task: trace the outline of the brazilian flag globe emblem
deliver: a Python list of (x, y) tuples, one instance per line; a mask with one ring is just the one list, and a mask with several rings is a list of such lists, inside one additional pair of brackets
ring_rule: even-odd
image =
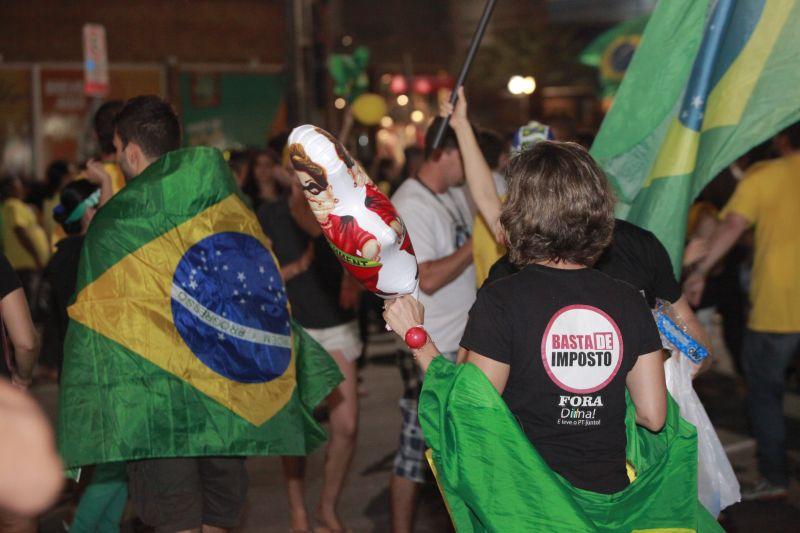
[(306, 454), (326, 438), (324, 432), (309, 413), (342, 378), (334, 362), (291, 318), (286, 292), (269, 242), (252, 212), (242, 201), (220, 152), (207, 148), (193, 148), (171, 152), (153, 164), (98, 212), (84, 240), (75, 299), (68, 310), (71, 321), (66, 342), (58, 442), (68, 466), (141, 458), (198, 455)]

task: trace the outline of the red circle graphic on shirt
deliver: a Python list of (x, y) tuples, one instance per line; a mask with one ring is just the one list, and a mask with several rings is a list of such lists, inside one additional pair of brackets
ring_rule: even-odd
[(584, 394), (595, 392), (604, 388), (613, 380), (620, 368), (624, 351), (622, 337), (618, 326), (608, 314), (596, 307), (578, 304), (565, 307), (556, 312), (550, 320), (543, 336), (541, 346), (541, 355), (544, 368), (550, 378), (559, 388), (573, 393)]

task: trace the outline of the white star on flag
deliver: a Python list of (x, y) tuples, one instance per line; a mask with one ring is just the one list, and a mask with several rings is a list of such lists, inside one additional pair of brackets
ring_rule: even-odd
[(239, 272), (237, 275), (237, 277), (238, 281), (243, 282), (245, 279), (245, 275), (243, 272)]
[(265, 270), (263, 266), (259, 266), (259, 272), (260, 274), (264, 274), (265, 272)]
[(691, 106), (698, 109), (701, 108), (704, 102), (703, 98), (698, 95), (693, 97), (691, 104)]
[(197, 282), (193, 279), (192, 279), (189, 284), (189, 287), (193, 290), (197, 288), (198, 286)]
[(218, 333), (218, 338), (219, 340), (223, 340), (225, 339), (225, 335), (222, 333)]

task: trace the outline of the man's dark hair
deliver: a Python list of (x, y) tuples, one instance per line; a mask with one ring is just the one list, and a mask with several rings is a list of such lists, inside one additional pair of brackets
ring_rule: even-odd
[(114, 119), (119, 112), (124, 107), (124, 102), (117, 100), (113, 100), (104, 103), (98, 109), (94, 116), (94, 130), (97, 137), (100, 150), (103, 155), (106, 155), (115, 153), (115, 148), (113, 143), (114, 131)]
[(46, 176), (47, 192), (48, 196), (54, 195), (59, 189), (63, 180), (70, 172), (69, 163), (64, 160), (57, 160), (50, 163), (46, 170)]
[(243, 168), (248, 165), (251, 157), (250, 152), (246, 150), (232, 150), (228, 159), (228, 164), (231, 169), (234, 173), (237, 172)]
[(4, 175), (0, 180), (0, 201), (5, 201), (13, 196), (14, 189), (18, 178), (14, 176)]
[(477, 141), (480, 149), (490, 169), (494, 169), (498, 166), (501, 154), (506, 150), (507, 143), (499, 134), (492, 130), (488, 129), (479, 129), (477, 132)]
[[(424, 156), (427, 161), (432, 157), (434, 152), (433, 145), (434, 139), (442, 120), (445, 120), (441, 117), (436, 117), (429, 126), (426, 132), (424, 142)], [(445, 131), (441, 142), (439, 148), (443, 149), (458, 149), (458, 142), (454, 130), (448, 125)]]
[(113, 120), (115, 132), (124, 146), (131, 142), (135, 143), (140, 146), (145, 156), (149, 158), (158, 158), (168, 152), (179, 149), (181, 141), (181, 133), (177, 115), (169, 103), (156, 96), (149, 95), (135, 97), (128, 100)]

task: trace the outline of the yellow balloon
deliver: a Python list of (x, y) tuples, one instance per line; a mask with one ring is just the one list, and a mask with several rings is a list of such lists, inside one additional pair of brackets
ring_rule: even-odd
[(351, 108), (354, 118), (364, 125), (371, 126), (379, 124), (382, 117), (386, 115), (387, 111), (387, 106), (384, 98), (378, 94), (370, 93), (365, 93), (356, 98), (352, 103)]

